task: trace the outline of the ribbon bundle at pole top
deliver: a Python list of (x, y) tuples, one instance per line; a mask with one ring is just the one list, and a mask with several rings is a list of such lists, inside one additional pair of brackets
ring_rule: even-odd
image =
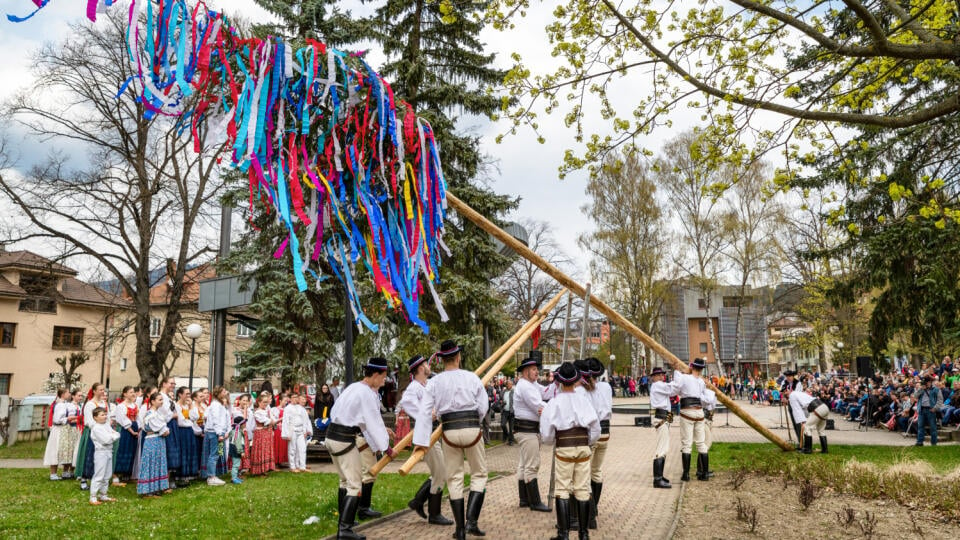
[[(348, 291), (353, 313), (359, 323), (377, 331), (360, 306), (355, 268), (362, 264), (390, 308), (400, 310), (410, 322), (428, 330), (418, 311), (425, 283), (443, 320), (447, 319), (433, 284), (437, 283), (446, 206), (446, 185), (432, 128), (408, 104), (395, 99), (392, 89), (360, 56), (347, 54), (308, 38), (306, 47), (296, 50), (280, 38), (243, 38), (222, 13), (209, 10), (202, 1), (190, 8), (184, 0), (131, 0), (128, 21), (128, 53), (136, 75), (123, 84), (118, 95), (132, 87), (151, 116), (176, 116), (183, 132), (190, 131), (200, 152), (201, 131), (225, 137), (231, 164), (248, 176), (251, 211), (255, 200), (263, 200), (289, 232), (273, 256), (292, 255), (292, 272), (301, 291), (308, 287), (308, 279), (321, 281), (320, 262), (326, 262)], [(87, 0), (87, 15), (91, 19), (116, 0)], [(33, 0), (39, 11), (50, 0)], [(30, 18), (26, 17), (7, 17), (16, 22)]]

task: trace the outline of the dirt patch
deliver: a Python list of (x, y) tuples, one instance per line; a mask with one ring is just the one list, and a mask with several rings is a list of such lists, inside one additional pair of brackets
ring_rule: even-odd
[[(869, 500), (838, 493), (829, 488), (820, 488), (805, 511), (801, 503), (802, 484), (768, 476), (747, 475), (738, 491), (732, 486), (733, 472), (718, 472), (710, 482), (688, 481), (674, 540), (692, 540), (746, 538), (777, 539), (796, 537), (826, 539), (872, 538), (877, 539), (957, 539), (960, 534), (960, 526), (937, 517), (925, 510), (912, 508), (887, 500)], [(756, 526), (752, 533), (750, 523), (755, 510)], [(810, 500), (809, 490), (805, 495)]]

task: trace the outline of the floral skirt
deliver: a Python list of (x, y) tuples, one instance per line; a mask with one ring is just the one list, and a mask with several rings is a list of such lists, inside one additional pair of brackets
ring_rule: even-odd
[(250, 450), (250, 474), (256, 475), (263, 474), (276, 469), (276, 467), (273, 453), (274, 449), (273, 442), (273, 429), (258, 429), (254, 431), (254, 435)]
[(160, 492), (169, 488), (166, 442), (163, 437), (153, 436), (145, 439), (141, 453), (137, 486), (137, 494), (142, 495)]
[(73, 425), (67, 424), (62, 429), (59, 435), (58, 446), (58, 463), (68, 465), (72, 464), (76, 453), (80, 434), (79, 430)]

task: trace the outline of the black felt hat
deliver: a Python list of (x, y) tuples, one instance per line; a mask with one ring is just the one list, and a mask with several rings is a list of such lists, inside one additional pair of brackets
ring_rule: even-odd
[(651, 371), (650, 376), (666, 375), (666, 373), (663, 369), (662, 367), (658, 366)]
[(596, 357), (591, 357), (586, 360), (590, 369), (590, 373), (592, 377), (598, 377), (602, 375), (605, 371), (605, 367)]
[(416, 355), (408, 360), (408, 372), (413, 373), (419, 365), (427, 361), (427, 359), (422, 355)]
[(697, 357), (691, 362), (690, 366), (691, 368), (700, 369), (705, 369), (706, 365), (705, 360), (702, 358)]
[(436, 353), (438, 357), (447, 358), (451, 357), (461, 352), (462, 347), (452, 340), (446, 340), (441, 343), (439, 351)]
[(588, 376), (588, 378), (591, 374), (588, 360), (584, 359), (578, 359), (573, 362), (573, 365), (581, 375)]
[(555, 372), (555, 376), (562, 384), (571, 384), (576, 382), (580, 377), (580, 373), (573, 363), (567, 361), (560, 365), (560, 366)]
[(539, 369), (542, 368), (542, 352), (538, 350), (532, 350), (528, 353), (528, 357), (523, 360), (518, 367), (518, 371), (521, 371), (525, 368), (531, 366), (535, 366)]
[(376, 371), (380, 371), (384, 372), (388, 370), (388, 364), (386, 359), (379, 357), (371, 357), (363, 368), (367, 369), (371, 369)]

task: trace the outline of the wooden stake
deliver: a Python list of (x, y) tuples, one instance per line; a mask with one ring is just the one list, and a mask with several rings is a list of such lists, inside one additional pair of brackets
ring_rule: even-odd
[[(509, 338), (489, 357), (479, 366), (474, 371), (479, 377), (493, 362), (502, 357), (504, 352), (517, 341), (527, 331), (543, 320), (549, 312), (542, 309), (534, 312), (530, 319), (514, 334)], [(381, 472), (383, 468), (394, 459), (386, 454), (370, 469), (370, 475), (375, 476)], [(405, 449), (411, 444), (413, 436), (412, 430), (406, 436), (396, 443), (393, 449), (397, 453)], [(555, 305), (566, 291), (562, 289), (547, 305)]]
[[(462, 216), (501, 241), (578, 296), (584, 296), (586, 292), (585, 288), (523, 244), (478, 213), (451, 193), (447, 192), (447, 203)], [(670, 363), (676, 369), (685, 373), (689, 372), (689, 367), (663, 346), (601, 300), (596, 295), (591, 295), (589, 303), (613, 322), (626, 330)], [(795, 449), (757, 421), (707, 379), (706, 386), (715, 391), (719, 400), (752, 428), (785, 451), (791, 451)]]

